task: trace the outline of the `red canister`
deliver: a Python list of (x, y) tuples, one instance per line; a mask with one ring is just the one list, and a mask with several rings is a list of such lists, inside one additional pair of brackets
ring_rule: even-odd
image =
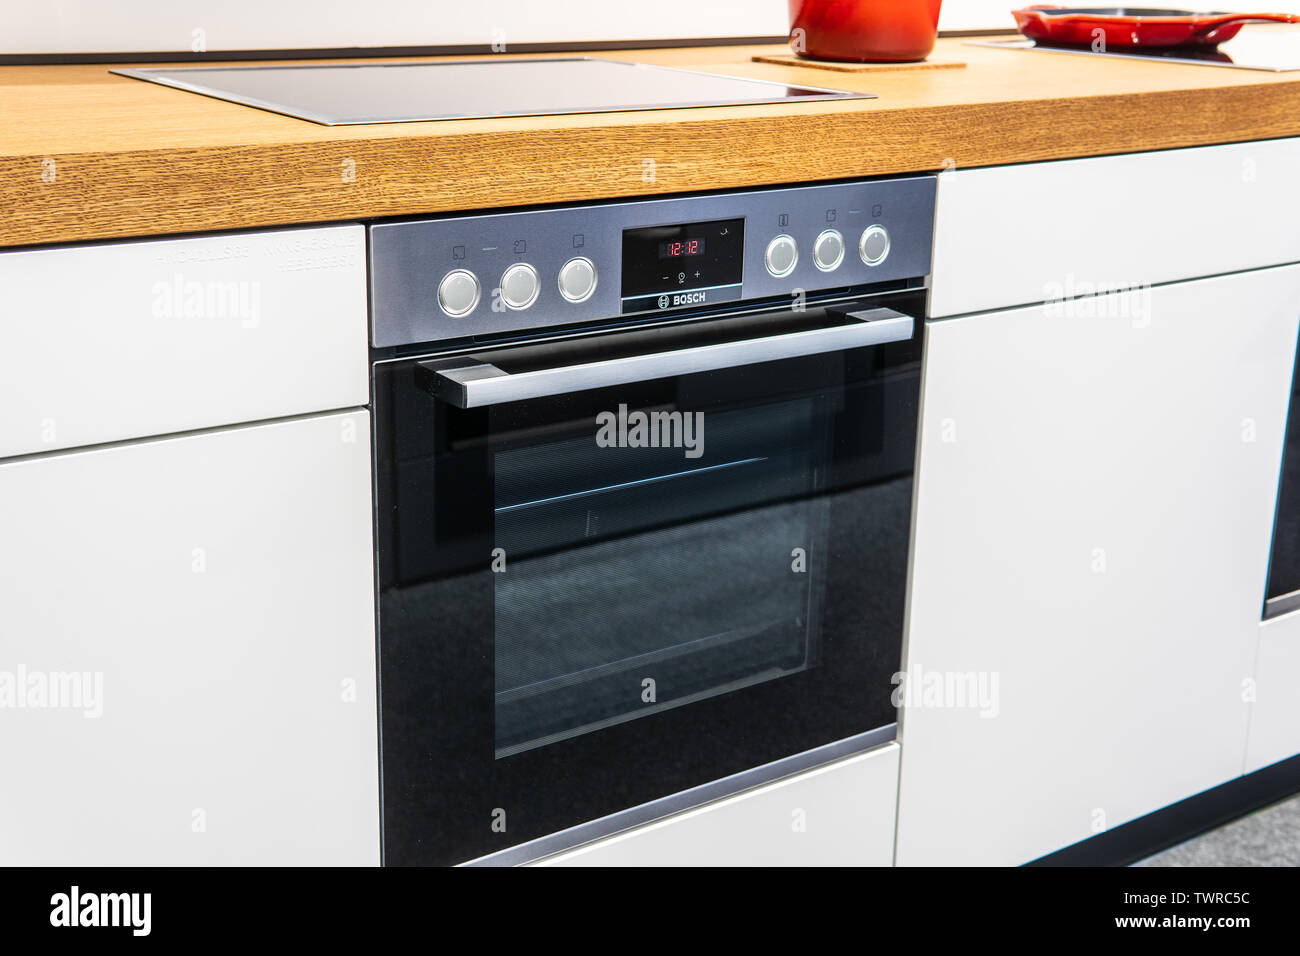
[(923, 60), (933, 50), (942, 0), (789, 0), (792, 48), (798, 55), (813, 59), (864, 62), (895, 62)]

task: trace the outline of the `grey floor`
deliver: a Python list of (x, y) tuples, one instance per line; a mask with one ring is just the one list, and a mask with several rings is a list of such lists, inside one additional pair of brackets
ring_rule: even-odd
[(1141, 861), (1135, 866), (1156, 867), (1226, 866), (1300, 866), (1300, 795), (1266, 808)]

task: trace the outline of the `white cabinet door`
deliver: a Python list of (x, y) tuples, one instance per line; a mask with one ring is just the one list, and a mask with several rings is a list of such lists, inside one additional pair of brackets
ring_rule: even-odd
[(1245, 770), (1251, 772), (1273, 763), (1300, 754), (1300, 610), (1264, 622), (1259, 627), (1258, 654), (1255, 665), (1254, 701), (1251, 708), (1250, 729)]
[(893, 858), (899, 746), (895, 743), (760, 787), (544, 860), (540, 865), (579, 866), (716, 866), (891, 865)]
[(368, 344), (364, 227), (354, 224), (274, 231), (0, 251), (0, 458), (364, 405), (368, 399)]
[[(905, 656), (911, 687), (902, 713), (899, 864), (1019, 864), (1240, 775), (1247, 719), (1243, 682), (1252, 676), (1300, 307), (1300, 267), (1291, 266), (1154, 288), (1139, 298), (1110, 296), (932, 322), (928, 325), (909, 628)], [(957, 693), (982, 678), (991, 703)]]
[(0, 464), (0, 823), (0, 864), (60, 865), (377, 863), (379, 853), (368, 413), (357, 411)]

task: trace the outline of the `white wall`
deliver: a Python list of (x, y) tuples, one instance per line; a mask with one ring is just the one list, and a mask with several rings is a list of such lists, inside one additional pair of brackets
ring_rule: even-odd
[(45, 0), (35, 5), (24, 0), (3, 0), (0, 39), (7, 52), (192, 50), (194, 30), (202, 30), (207, 50), (489, 44), (501, 30), (506, 43), (698, 36), (760, 35), (781, 32), (785, 16), (783, 0), (659, 0), (649, 4), (588, 0), (332, 0), (154, 0)]
[(1015, 22), (1009, 11), (1018, 7), (1031, 5), (1040, 0), (1027, 0), (1023, 3), (1017, 3), (1012, 0), (944, 0), (940, 22), (940, 30), (978, 30), (1002, 28), (1014, 29)]
[[(788, 28), (786, 0), (657, 0), (653, 4), (599, 0), (351, 0), (118, 0), (110, 3), (99, 0), (0, 0), (0, 53), (119, 52), (191, 51), (199, 41), (207, 51), (254, 49), (334, 48), (384, 46), (432, 46), (492, 43), (500, 31), (507, 45), (518, 43), (779, 35)], [(947, 30), (1011, 25), (1011, 0), (946, 0), (940, 27)]]

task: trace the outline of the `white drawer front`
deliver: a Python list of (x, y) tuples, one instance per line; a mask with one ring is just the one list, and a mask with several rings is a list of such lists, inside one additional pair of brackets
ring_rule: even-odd
[(306, 229), (0, 252), (0, 457), (362, 405), (367, 402), (367, 304), (363, 226), (345, 225)]
[(892, 865), (899, 756), (899, 746), (894, 743), (700, 807), (548, 859), (539, 864), (567, 866)]
[(379, 853), (368, 412), (358, 411), (0, 463), (0, 753), (5, 757), (0, 802), (0, 863), (30, 865), (377, 864)]
[(1120, 288), (1192, 278), (1300, 261), (1300, 138), (947, 172), (939, 175), (931, 316), (947, 316), (1069, 297), (1102, 287)]

